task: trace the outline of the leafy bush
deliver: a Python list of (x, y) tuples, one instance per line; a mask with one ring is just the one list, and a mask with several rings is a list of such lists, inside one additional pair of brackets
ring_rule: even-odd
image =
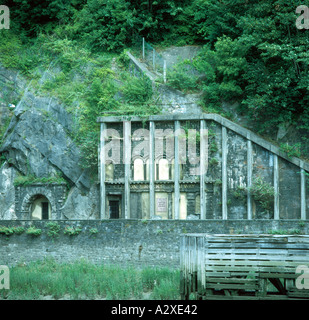
[(33, 226), (31, 226), (26, 230), (26, 234), (36, 237), (40, 236), (42, 232), (42, 230)]
[(92, 235), (96, 235), (98, 233), (98, 229), (96, 228), (91, 228), (89, 231), (90, 234)]
[(61, 229), (60, 225), (56, 222), (48, 222), (46, 225), (47, 229), (48, 227), (48, 231), (47, 233), (49, 237), (54, 238), (58, 237), (59, 235), (60, 229)]
[(124, 85), (122, 86), (121, 91), (124, 95), (124, 98), (126, 102), (131, 103), (144, 103), (148, 101), (152, 96), (153, 92), (152, 87), (152, 83), (150, 79), (144, 75), (140, 78), (132, 77), (128, 77), (128, 78)]
[(253, 182), (249, 190), (254, 200), (258, 201), (265, 210), (271, 210), (274, 199), (275, 191), (274, 192), (274, 187), (270, 184), (264, 181), (264, 179), (260, 177), (256, 177), (253, 181)]
[(175, 65), (172, 69), (168, 71), (167, 75), (167, 79), (168, 83), (169, 84), (173, 87), (179, 90), (183, 90), (186, 92), (194, 90), (198, 88), (198, 82), (197, 84), (198, 77), (196, 76), (194, 68), (192, 64), (189, 60), (185, 60)]
[(2, 234), (8, 236), (12, 235), (14, 232), (13, 228), (8, 227), (4, 226), (0, 226), (0, 234)]
[(13, 230), (15, 234), (19, 235), (25, 232), (25, 228), (21, 226), (16, 226), (18, 227), (13, 227)]
[(0, 234), (5, 234), (3, 235), (9, 236), (15, 234), (19, 235), (23, 233), (25, 230), (22, 226), (12, 227), (0, 226)]
[(64, 232), (64, 234), (71, 236), (74, 236), (79, 234), (82, 230), (80, 227), (74, 227), (66, 226)]
[(287, 153), (288, 157), (301, 157), (301, 143), (297, 143), (293, 145), (290, 145), (287, 143), (280, 145), (280, 150), (281, 150), (286, 153)]
[(75, 36), (80, 38), (84, 43), (90, 47), (101, 50), (106, 50), (111, 51), (120, 50), (131, 42), (134, 23), (133, 18), (133, 12), (129, 10), (128, 3), (124, 0), (117, 0), (113, 1), (103, 0), (88, 0), (87, 3), (79, 13), (72, 30)]

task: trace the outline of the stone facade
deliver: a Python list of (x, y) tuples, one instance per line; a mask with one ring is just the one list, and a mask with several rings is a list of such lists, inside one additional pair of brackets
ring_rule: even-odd
[[(101, 124), (100, 161), (101, 207), (101, 218), (176, 219), (276, 219), (307, 219), (308, 201), (306, 183), (306, 174), (309, 170), (309, 163), (294, 157), (290, 158), (276, 146), (259, 137), (253, 133), (218, 115), (211, 114), (189, 115), (151, 116), (147, 119), (136, 117), (104, 117), (97, 119)], [(258, 188), (263, 189), (262, 194), (258, 194)], [(201, 172), (202, 168), (206, 168), (207, 172)]]

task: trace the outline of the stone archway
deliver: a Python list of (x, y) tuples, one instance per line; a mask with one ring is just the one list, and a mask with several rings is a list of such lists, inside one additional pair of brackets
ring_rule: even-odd
[(27, 206), (29, 206), (30, 212), (30, 219), (35, 220), (50, 220), (51, 218), (52, 207), (49, 201), (45, 196), (41, 195), (34, 195), (36, 196), (32, 196)]
[[(66, 188), (65, 184), (52, 184), (48, 185), (42, 184), (32, 184), (34, 185), (20, 186), (16, 187), (15, 197), (15, 201), (16, 215), (19, 219), (32, 219), (33, 210), (37, 210), (34, 214), (34, 218), (37, 219), (43, 214), (44, 209), (46, 219), (46, 203), (48, 203), (48, 219), (61, 219), (61, 209), (64, 203), (66, 195)], [(42, 207), (45, 206), (45, 209)]]
[[(48, 216), (50, 220), (55, 214), (54, 209), (56, 205), (50, 191), (46, 190), (37, 190), (37, 188), (33, 188), (32, 192), (27, 193), (22, 201), (21, 210), (24, 214), (23, 215), (25, 219), (38, 219), (39, 217), (39, 209), (38, 207), (42, 206), (41, 203), (46, 202), (48, 202), (49, 206), (49, 212)], [(34, 211), (38, 211), (35, 214)], [(34, 218), (33, 216), (34, 213)]]

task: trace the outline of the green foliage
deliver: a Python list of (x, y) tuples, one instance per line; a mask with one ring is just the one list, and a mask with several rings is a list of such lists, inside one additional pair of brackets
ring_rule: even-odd
[(24, 233), (25, 230), (24, 227), (20, 226), (12, 227), (0, 226), (0, 234), (2, 234), (8, 236), (15, 234), (19, 235), (23, 233)]
[(297, 143), (293, 145), (291, 145), (287, 143), (280, 145), (280, 149), (288, 155), (288, 157), (301, 157), (301, 143)]
[(60, 225), (56, 222), (48, 222), (46, 225), (46, 226), (48, 229), (47, 235), (52, 238), (56, 238), (60, 235), (59, 234), (61, 228)]
[[(140, 44), (138, 39), (144, 35), (147, 41), (163, 46), (168, 45), (203, 44), (203, 48), (192, 62), (184, 61), (168, 73), (168, 82), (176, 88), (189, 92), (198, 89), (203, 91), (202, 99), (207, 112), (222, 112), (222, 102), (238, 102), (241, 115), (246, 117), (254, 129), (260, 131), (275, 131), (280, 123), (285, 122), (295, 125), (303, 137), (305, 146), (309, 127), (308, 89), (309, 83), (308, 68), (309, 64), (308, 39), (306, 32), (295, 27), (295, 8), (300, 4), (295, 0), (249, 1), (241, 0), (201, 0), (185, 1), (164, 0), (160, 1), (148, 0), (77, 0), (65, 2), (58, 0), (49, 0), (39, 4), (34, 0), (8, 0), (4, 3), (11, 8), (12, 30), (0, 30), (0, 61), (5, 67), (18, 69), (30, 78), (40, 92), (59, 98), (68, 108), (76, 118), (76, 130), (72, 135), (82, 150), (84, 168), (97, 168), (97, 147), (99, 128), (95, 118), (110, 113), (117, 114), (144, 115), (148, 113), (157, 113), (158, 109), (151, 105), (152, 88), (149, 81), (124, 76), (128, 60), (123, 49)], [(122, 73), (117, 73), (111, 66), (112, 57), (106, 52), (123, 52), (117, 60), (121, 65)], [(52, 72), (50, 78), (42, 83), (38, 82), (41, 68)], [(197, 79), (195, 71), (205, 76)], [(287, 149), (289, 155), (299, 151)]]
[(198, 78), (194, 72), (194, 68), (192, 64), (189, 60), (185, 60), (177, 64), (170, 70), (168, 70), (167, 77), (168, 84), (169, 84), (173, 87), (179, 90), (182, 90), (186, 92), (192, 91), (198, 88), (198, 84), (197, 82)]
[(274, 199), (275, 191), (274, 192), (274, 187), (270, 184), (264, 181), (265, 180), (261, 177), (258, 177), (254, 178), (253, 182), (250, 188), (250, 192), (254, 200), (258, 201), (261, 205), (263, 209), (267, 210), (271, 210)]
[[(195, 2), (197, 6), (195, 20), (200, 33), (208, 43), (201, 57), (201, 69), (206, 73), (205, 90), (205, 102), (221, 105), (222, 100), (230, 101), (235, 100), (240, 101), (240, 110), (250, 119), (257, 130), (264, 131), (275, 127), (280, 123), (286, 121), (296, 121), (303, 114), (307, 115), (308, 97), (307, 90), (309, 81), (308, 72), (309, 56), (307, 52), (308, 38), (305, 32), (299, 32), (295, 26), (295, 8), (300, 4), (295, 0), (290, 1), (276, 0), (265, 2), (255, 0), (248, 2), (241, 0), (226, 0), (219, 2), (214, 0), (206, 1), (201, 0)], [(303, 126), (308, 127), (303, 120)]]
[(298, 229), (291, 229), (287, 230), (283, 229), (270, 229), (272, 230), (268, 230), (269, 235), (270, 234), (277, 235), (294, 235), (301, 234), (301, 231)]
[(209, 165), (212, 166), (217, 166), (219, 162), (218, 161), (216, 158), (211, 158), (209, 161)]
[(32, 175), (27, 176), (23, 176), (19, 175), (15, 178), (14, 182), (14, 186), (25, 186), (38, 183), (47, 184), (57, 184), (66, 183), (66, 180), (63, 178), (59, 176), (47, 177), (38, 178)]
[(143, 76), (139, 78), (133, 77), (128, 77), (127, 80), (123, 86), (122, 85), (121, 92), (123, 93), (125, 101), (128, 103), (144, 103), (150, 100), (153, 94), (151, 81), (147, 76), (143, 75)]
[(233, 196), (238, 199), (241, 200), (245, 200), (246, 198), (247, 190), (246, 188), (241, 186), (237, 186), (233, 192)]
[(26, 230), (26, 234), (30, 235), (34, 237), (37, 237), (41, 235), (42, 231), (40, 228), (37, 228), (33, 226), (31, 226)]
[(96, 235), (98, 233), (98, 229), (96, 228), (91, 228), (89, 231), (90, 234), (92, 235)]
[(7, 235), (5, 236), (10, 236), (10, 235), (14, 234), (14, 232), (13, 228), (8, 227), (4, 226), (0, 226), (0, 234)]
[(15, 234), (19, 235), (25, 232), (25, 228), (21, 226), (15, 226), (17, 227), (13, 227), (13, 230)]
[(66, 226), (64, 232), (64, 234), (71, 236), (74, 236), (79, 234), (82, 230), (80, 227), (76, 227)]
[[(52, 296), (52, 299), (58, 299), (63, 298), (66, 294), (71, 299), (132, 299), (179, 299), (179, 271), (166, 268), (154, 268), (148, 267), (144, 268), (122, 267), (114, 265), (95, 265), (83, 260), (70, 263), (58, 263), (52, 259), (43, 259), (45, 260), (15, 266), (10, 269), (10, 280), (14, 284), (5, 297), (10, 300), (27, 300), (40, 299), (44, 296)], [(3, 289), (0, 293), (0, 297), (2, 297)]]
[(9, 6), (12, 23), (12, 27), (17, 29), (25, 36), (36, 36), (38, 32), (43, 30), (48, 31), (52, 30), (57, 24), (67, 23), (70, 19), (74, 12), (84, 1), (82, 0), (69, 1), (55, 0), (48, 0), (44, 1), (30, 0), (25, 1), (21, 0), (7, 0), (3, 3)]
[(204, 82), (205, 102), (213, 105), (217, 105), (226, 100), (233, 101), (242, 98), (243, 90), (239, 84), (239, 80), (246, 69), (247, 65), (246, 59), (244, 57), (246, 50), (246, 44), (238, 40), (234, 40), (225, 36), (220, 37), (214, 45), (214, 50), (211, 49), (210, 45), (205, 46), (198, 56), (196, 63), (197, 69), (205, 74), (206, 78)]

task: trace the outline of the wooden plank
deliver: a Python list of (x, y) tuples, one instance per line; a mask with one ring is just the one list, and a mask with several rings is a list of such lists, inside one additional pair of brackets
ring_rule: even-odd
[(219, 283), (242, 284), (256, 284), (257, 280), (253, 279), (249, 279), (227, 278), (210, 278), (210, 276), (207, 280), (207, 286), (209, 282), (210, 283)]
[(291, 261), (271, 260), (233, 260), (229, 259), (223, 260), (210, 260), (206, 258), (206, 265), (210, 266), (212, 265), (233, 266), (237, 265), (240, 266), (244, 265), (261, 266), (274, 266), (272, 267), (278, 266), (293, 267), (298, 266), (301, 261)]
[(279, 278), (292, 279), (296, 279), (299, 275), (300, 274), (291, 273), (287, 271), (286, 273), (274, 273), (264, 272), (260, 272), (259, 277), (262, 278), (275, 278), (273, 277)]
[(216, 290), (229, 289), (236, 289), (241, 290), (239, 289), (248, 290), (255, 290), (258, 288), (257, 284), (232, 284), (226, 283), (228, 284), (214, 283), (208, 283), (207, 281), (207, 288), (216, 289)]

